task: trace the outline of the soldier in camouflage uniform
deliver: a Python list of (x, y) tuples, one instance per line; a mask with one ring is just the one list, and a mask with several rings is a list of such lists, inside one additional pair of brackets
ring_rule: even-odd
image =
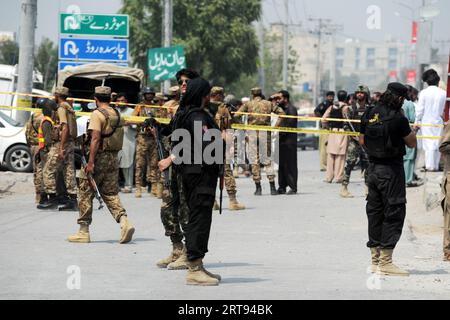
[[(350, 136), (348, 146), (346, 163), (342, 185), (342, 189), (340, 193), (341, 197), (346, 198), (353, 198), (353, 195), (348, 190), (348, 186), (350, 182), (350, 176), (359, 159), (362, 173), (363, 173), (366, 186), (366, 194), (367, 192), (367, 169), (369, 165), (369, 160), (367, 154), (359, 143), (357, 136)], [(344, 118), (352, 120), (361, 120), (362, 116), (369, 106), (370, 92), (367, 86), (360, 85), (355, 92), (356, 100), (353, 104), (344, 110)], [(346, 122), (344, 126), (345, 130), (348, 131), (360, 132), (360, 124), (353, 122)]]
[[(223, 102), (224, 94), (224, 89), (221, 87), (213, 87), (211, 90), (211, 102), (219, 102), (218, 110), (215, 116), (215, 120), (218, 126), (223, 132), (227, 133), (226, 138), (227, 145), (231, 146), (231, 144), (234, 144), (234, 140), (233, 135), (226, 131), (231, 129), (232, 117), (227, 107)], [(230, 163), (231, 157), (226, 157), (226, 162), (224, 168), (224, 179), (225, 185), (229, 198), (229, 209), (233, 211), (236, 210), (244, 210), (245, 206), (239, 203), (236, 198), (237, 191), (236, 190), (236, 183)]]
[[(274, 113), (278, 115), (285, 115), (283, 109), (277, 106), (273, 106), (270, 102), (262, 98), (262, 90), (259, 88), (253, 88), (251, 91), (253, 99), (249, 102), (244, 104), (237, 112), (241, 112), (265, 114), (269, 116), (264, 116), (248, 115), (248, 125), (271, 126), (271, 114)], [(271, 155), (271, 136), (270, 132), (249, 132), (249, 153), (250, 163), (252, 167), (252, 171), (253, 179), (256, 185), (255, 195), (259, 196), (262, 195), (260, 162), (261, 156), (259, 153), (258, 146), (262, 144), (267, 146), (268, 155)], [(278, 193), (275, 184), (275, 175), (272, 163), (272, 161), (268, 159), (265, 163), (266, 174), (270, 183), (271, 195), (277, 195)], [(266, 142), (261, 140), (260, 136), (262, 137), (267, 136)], [(276, 126), (280, 126), (281, 118), (277, 122)]]
[(77, 193), (76, 174), (74, 158), (74, 142), (77, 137), (77, 129), (75, 113), (71, 106), (66, 100), (69, 95), (69, 89), (65, 87), (58, 87), (55, 91), (55, 100), (58, 104), (58, 108), (55, 114), (54, 124), (59, 130), (59, 135), (56, 142), (51, 146), (47, 159), (43, 168), (43, 172), (45, 191), (49, 197), (47, 202), (38, 206), (38, 209), (56, 209), (58, 205), (56, 180), (58, 170), (62, 170), (65, 184), (69, 197), (69, 199), (65, 205), (58, 210), (63, 211), (77, 211)]
[[(47, 200), (47, 196), (45, 192), (43, 184), (42, 165), (43, 165), (42, 161), (38, 162), (36, 160), (36, 156), (39, 151), (38, 142), (38, 131), (42, 121), (43, 117), (42, 113), (33, 113), (30, 118), (26, 125), (26, 131), (25, 131), (27, 143), (30, 149), (33, 160), (33, 180), (35, 188), (36, 200), (36, 204), (42, 204)], [(45, 99), (39, 99), (37, 102), (37, 108), (42, 109), (43, 105), (41, 104), (45, 103)]]
[[(147, 170), (146, 181), (149, 186), (151, 182), (151, 160), (154, 155), (153, 151), (156, 147), (154, 138), (148, 130), (141, 125), (137, 125), (136, 148), (136, 160), (135, 175), (136, 191), (135, 195), (137, 199), (142, 197), (142, 177), (145, 165), (147, 165)], [(146, 87), (142, 93), (144, 98), (142, 105), (138, 105), (135, 109), (132, 115), (135, 116), (141, 116), (146, 117), (153, 116), (153, 111), (149, 108), (145, 107), (145, 105), (152, 105), (155, 94), (155, 92), (152, 88)], [(156, 195), (156, 185), (151, 187)]]
[(69, 237), (67, 241), (78, 243), (90, 243), (89, 225), (92, 223), (92, 218), (94, 191), (89, 178), (92, 178), (96, 182), (99, 191), (106, 205), (116, 222), (120, 223), (121, 231), (120, 242), (121, 244), (130, 242), (135, 230), (129, 221), (125, 210), (120, 202), (118, 181), (119, 169), (118, 152), (122, 149), (124, 132), (119, 112), (110, 106), (111, 96), (111, 88), (107, 87), (95, 87), (95, 99), (98, 107), (91, 115), (88, 129), (90, 138), (89, 153), (89, 159), (86, 167), (80, 173), (80, 199), (79, 203), (80, 213), (78, 221), (80, 228), (78, 233)]

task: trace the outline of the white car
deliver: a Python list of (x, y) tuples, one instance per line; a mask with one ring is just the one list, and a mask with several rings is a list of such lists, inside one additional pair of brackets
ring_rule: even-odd
[(32, 155), (30, 150), (26, 143), (25, 128), (13, 119), (1, 112), (0, 113), (0, 165), (5, 167), (9, 170), (15, 172), (31, 172), (33, 167)]

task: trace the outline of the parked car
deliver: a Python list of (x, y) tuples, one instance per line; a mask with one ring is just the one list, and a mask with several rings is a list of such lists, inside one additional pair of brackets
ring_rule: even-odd
[(5, 167), (9, 170), (15, 172), (31, 172), (33, 167), (31, 152), (26, 142), (25, 132), (25, 128), (13, 119), (1, 112), (0, 113), (0, 165)]
[[(315, 150), (318, 150), (319, 146), (319, 135), (316, 133), (299, 133), (297, 136), (297, 144), (298, 148), (301, 148), (301, 150), (306, 150), (306, 148), (311, 148)], [(298, 128), (301, 129), (318, 130), (320, 129), (319, 122), (320, 121), (299, 121), (298, 124)]]

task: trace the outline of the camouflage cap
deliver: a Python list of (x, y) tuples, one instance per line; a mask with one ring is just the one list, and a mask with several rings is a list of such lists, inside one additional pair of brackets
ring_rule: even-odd
[(260, 87), (256, 87), (251, 89), (251, 93), (255, 95), (260, 94), (262, 94), (262, 89)]
[(111, 89), (110, 87), (104, 86), (100, 86), (95, 88), (95, 94), (104, 95), (111, 95), (112, 90)]
[(56, 87), (55, 92), (56, 96), (57, 95), (69, 96), (69, 89), (66, 87)]
[(214, 95), (220, 95), (218, 94), (223, 95), (224, 93), (224, 88), (216, 86), (211, 89), (211, 94)]
[(170, 88), (169, 89), (169, 95), (173, 96), (177, 95), (180, 89), (180, 87), (178, 86), (174, 86)]
[(159, 101), (163, 101), (167, 100), (167, 98), (164, 94), (159, 92), (160, 93), (156, 93), (154, 100)]

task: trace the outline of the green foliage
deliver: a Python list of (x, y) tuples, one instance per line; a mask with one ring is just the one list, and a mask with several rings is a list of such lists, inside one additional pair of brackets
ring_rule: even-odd
[[(250, 75), (256, 72), (256, 65), (258, 53), (258, 43), (252, 23), (261, 17), (261, 0), (200, 0), (192, 1), (174, 0), (173, 37), (173, 45), (184, 45), (187, 58), (187, 66), (197, 70), (206, 78), (216, 84), (226, 86), (237, 80), (244, 74)], [(162, 18), (163, 12), (160, 0), (123, 0), (123, 5), (121, 13), (130, 15), (130, 43), (133, 62), (147, 72), (147, 54), (148, 48), (162, 47)]]
[(50, 91), (54, 84), (56, 79), (58, 64), (58, 51), (57, 47), (54, 42), (47, 38), (44, 38), (41, 43), (37, 49), (35, 56), (35, 68), (43, 75), (44, 79), (44, 90)]
[(19, 55), (19, 47), (17, 43), (13, 41), (9, 40), (1, 42), (0, 43), (0, 64), (11, 65), (15, 65), (18, 63)]

